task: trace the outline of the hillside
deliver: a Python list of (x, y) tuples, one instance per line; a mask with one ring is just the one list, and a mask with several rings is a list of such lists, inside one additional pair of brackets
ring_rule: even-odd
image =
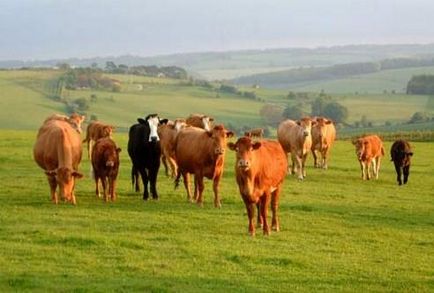
[(180, 66), (186, 69), (195, 76), (210, 79), (230, 79), (242, 76), (293, 68), (316, 66), (314, 67), (359, 62), (369, 62), (392, 58), (406, 58), (410, 57), (425, 58), (432, 58), (434, 54), (434, 44), (426, 45), (357, 45), (311, 48), (292, 48), (219, 52), (186, 53), (160, 56), (146, 57), (128, 55), (124, 56), (112, 56), (81, 59), (75, 58), (65, 59), (24, 61), (14, 60), (0, 60), (0, 68), (35, 67), (39, 66), (48, 67), (54, 66), (59, 63), (68, 63), (75, 66), (91, 66), (94, 62), (100, 67), (104, 67), (107, 61), (112, 61), (117, 64), (138, 65)]
[[(244, 87), (235, 88), (238, 92), (253, 92), (256, 98), (252, 99), (239, 94), (227, 93), (218, 90), (219, 85), (203, 86), (192, 84), (190, 80), (145, 77), (132, 75), (106, 75), (107, 78), (121, 81), (121, 91), (117, 92), (102, 89), (96, 90), (89, 89), (63, 90), (62, 94), (66, 101), (86, 100), (89, 108), (84, 111), (89, 120), (91, 116), (118, 126), (118, 131), (124, 131), (140, 117), (150, 113), (158, 113), (163, 117), (173, 119), (187, 116), (192, 113), (204, 113), (214, 116), (217, 122), (223, 123), (237, 131), (242, 128), (263, 127), (267, 125), (260, 114), (260, 110), (267, 105), (274, 105), (282, 109), (289, 105), (302, 104), (308, 114), (310, 110), (310, 102), (319, 95), (319, 91), (310, 93), (308, 98), (301, 100), (292, 100), (287, 98), (288, 90)], [(67, 105), (53, 98), (53, 86), (62, 72), (54, 70), (9, 70), (0, 72), (0, 104), (3, 110), (0, 115), (0, 129), (37, 129), (45, 118), (53, 113), (67, 113)], [(357, 94), (330, 94), (333, 99), (348, 108), (348, 123), (354, 124), (364, 116), (376, 126), (383, 126), (387, 122), (392, 125), (388, 128), (394, 131), (409, 128), (401, 123), (408, 121), (415, 112), (427, 112), (434, 115), (434, 103), (431, 97), (422, 95), (388, 94), (368, 94), (361, 91)], [(410, 129), (434, 129), (432, 124), (412, 125)]]

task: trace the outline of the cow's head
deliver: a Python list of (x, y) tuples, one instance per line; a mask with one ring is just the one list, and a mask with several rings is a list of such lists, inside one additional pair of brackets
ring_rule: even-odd
[(229, 149), (236, 152), (236, 167), (244, 171), (248, 171), (252, 165), (253, 157), (253, 152), (261, 147), (261, 142), (253, 142), (250, 137), (242, 137), (237, 140), (236, 144), (231, 142), (228, 145)]
[(207, 130), (205, 131), (210, 131), (211, 129), (212, 123), (214, 120), (214, 118), (213, 118), (205, 115), (201, 117), (202, 122), (203, 126), (203, 129)]
[(362, 160), (364, 155), (369, 147), (369, 142), (363, 138), (360, 138), (351, 142), (355, 145), (355, 149), (356, 155), (359, 161), (361, 161)]
[(235, 134), (231, 131), (229, 131), (225, 129), (223, 125), (217, 125), (212, 128), (212, 130), (206, 132), (208, 136), (212, 139), (213, 143), (214, 156), (215, 155), (217, 156), (224, 155), (226, 146), (226, 139), (233, 136)]
[(303, 128), (303, 135), (306, 137), (311, 135), (311, 130), (312, 126), (316, 125), (316, 121), (312, 121), (309, 117), (304, 117), (296, 122), (297, 124), (298, 125)]
[(119, 164), (119, 153), (121, 152), (121, 148), (107, 148), (105, 151), (104, 157), (106, 160), (106, 167), (114, 167)]
[(59, 189), (61, 197), (68, 201), (72, 202), (72, 203), (76, 205), (74, 193), (75, 179), (79, 179), (83, 177), (83, 175), (76, 171), (65, 167), (61, 167), (54, 170), (47, 171), (45, 172), (47, 176), (55, 177), (56, 181), (59, 186)]
[(82, 123), (85, 119), (85, 117), (84, 115), (80, 115), (76, 113), (73, 113), (68, 119), (68, 121), (75, 130), (80, 133), (82, 132)]
[(316, 125), (312, 126), (314, 127), (316, 131), (316, 135), (318, 136), (318, 140), (320, 144), (320, 149), (323, 149), (327, 147), (327, 136), (326, 138), (327, 132), (327, 125), (329, 125), (333, 123), (332, 121), (322, 117), (318, 117), (315, 121), (316, 121)]
[(148, 142), (155, 142), (160, 140), (158, 133), (158, 126), (160, 125), (167, 124), (168, 120), (169, 119), (160, 119), (157, 114), (151, 114), (145, 117), (145, 119), (139, 118), (137, 119), (140, 124), (148, 124), (150, 131)]
[(174, 122), (173, 126), (176, 132), (178, 132), (183, 129), (187, 126), (186, 121), (185, 119), (176, 119)]
[(113, 131), (115, 130), (115, 126), (109, 125), (104, 125), (102, 131), (102, 137), (112, 137)]

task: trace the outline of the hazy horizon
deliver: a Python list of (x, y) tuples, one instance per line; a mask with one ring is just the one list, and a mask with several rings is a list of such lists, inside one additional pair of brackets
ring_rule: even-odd
[(430, 15), (434, 8), (434, 3), (427, 0), (400, 1), (394, 0), (332, 0), (324, 2), (295, 0), (291, 1), (239, 0), (208, 1), (192, 0), (179, 1), (171, 0), (152, 1), (128, 0), (75, 0), (41, 0), (37, 1), (25, 0), (1, 1), (0, 6), (0, 34), (2, 38), (0, 49), (0, 60), (35, 60), (102, 57), (127, 55), (148, 56), (202, 52), (220, 52), (240, 50), (261, 50), (283, 48), (311, 48), (349, 45), (426, 44), (434, 43), (434, 20)]

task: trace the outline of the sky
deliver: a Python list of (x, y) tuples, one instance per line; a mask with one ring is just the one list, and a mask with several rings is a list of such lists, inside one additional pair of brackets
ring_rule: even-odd
[(131, 55), (148, 56), (192, 52), (299, 47), (311, 47), (353, 44), (419, 44), (434, 43), (434, 0), (227, 0), (8, 0), (0, 0), (0, 60), (40, 60), (76, 57), (80, 58)]

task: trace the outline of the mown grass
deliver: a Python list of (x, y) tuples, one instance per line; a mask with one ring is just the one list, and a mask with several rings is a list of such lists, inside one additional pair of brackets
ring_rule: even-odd
[(414, 160), (408, 186), (398, 187), (392, 165), (385, 157), (378, 181), (362, 182), (352, 146), (348, 141), (337, 141), (328, 171), (313, 169), (309, 158), (308, 178), (302, 183), (290, 176), (286, 179), (280, 203), (281, 232), (265, 237), (259, 232), (255, 238), (249, 237), (247, 231), (247, 217), (235, 183), (233, 170), (234, 154), (228, 153), (221, 189), (223, 204), (221, 209), (213, 208), (210, 181), (206, 182), (204, 208), (187, 203), (184, 189), (174, 190), (172, 181), (160, 172), (158, 186), (161, 200), (145, 202), (132, 190), (129, 177), (130, 165), (126, 150), (127, 134), (119, 133), (114, 137), (122, 151), (117, 203), (107, 203), (95, 197), (93, 181), (88, 176), (89, 163), (85, 154), (80, 169), (87, 176), (77, 183), (78, 206), (62, 203), (56, 206), (49, 201), (49, 191), (45, 176), (32, 160), (32, 146), (37, 132), (0, 130), (0, 291), (62, 291), (66, 292), (149, 291), (167, 292), (248, 291), (299, 291), (303, 292), (322, 291), (382, 291), (429, 292), (434, 290), (434, 209), (432, 143), (414, 143)]

